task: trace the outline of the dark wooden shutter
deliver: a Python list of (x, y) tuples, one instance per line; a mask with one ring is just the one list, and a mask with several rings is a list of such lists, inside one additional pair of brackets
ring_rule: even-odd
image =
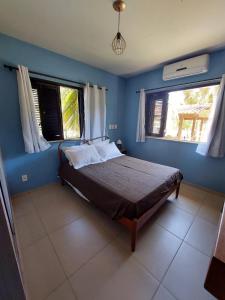
[(153, 136), (163, 137), (165, 129), (166, 123), (168, 104), (168, 92), (159, 92), (161, 93), (147, 94), (146, 101), (146, 135)]
[(42, 135), (41, 119), (40, 112), (39, 101), (38, 96), (38, 92), (37, 88), (32, 88), (33, 97), (34, 101), (35, 111), (35, 115), (38, 125), (40, 134)]
[(63, 139), (63, 130), (62, 121), (61, 108), (60, 93), (59, 86), (57, 85), (40, 81), (34, 79), (32, 82), (32, 88), (37, 90), (39, 106), (41, 123), (42, 133), (45, 139), (49, 141), (59, 140)]
[(59, 87), (55, 85), (47, 84), (41, 84), (40, 91), (40, 98), (39, 96), (40, 102), (39, 101), (41, 117), (42, 130), (43, 136), (48, 140), (59, 140), (63, 139), (63, 133), (62, 122), (61, 109), (60, 96)]
[(80, 136), (81, 138), (84, 130), (84, 96), (83, 89), (79, 89), (78, 92), (79, 109), (79, 114), (80, 130)]

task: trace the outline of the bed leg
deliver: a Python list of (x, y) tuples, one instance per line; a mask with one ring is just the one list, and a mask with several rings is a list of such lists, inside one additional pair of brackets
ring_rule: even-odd
[(137, 227), (137, 223), (135, 220), (133, 223), (131, 234), (131, 251), (134, 252), (136, 247), (137, 233), (138, 225)]
[(176, 189), (176, 200), (178, 198), (180, 189), (180, 183), (179, 183)]

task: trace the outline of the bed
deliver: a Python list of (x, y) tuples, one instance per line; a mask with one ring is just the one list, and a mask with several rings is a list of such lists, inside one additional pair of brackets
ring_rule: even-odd
[(73, 168), (63, 156), (62, 143), (59, 146), (59, 157), (60, 161), (59, 174), (62, 184), (66, 183), (71, 185), (84, 195), (87, 199), (104, 212), (111, 218), (126, 226), (131, 233), (131, 250), (135, 252), (137, 234), (140, 229), (163, 204), (168, 198), (175, 190), (178, 198), (180, 183), (183, 177), (179, 170), (174, 168), (142, 160), (132, 157), (126, 155), (111, 159), (105, 162), (86, 166), (77, 170)]

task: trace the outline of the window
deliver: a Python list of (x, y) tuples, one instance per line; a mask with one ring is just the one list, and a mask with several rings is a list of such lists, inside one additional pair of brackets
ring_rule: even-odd
[(204, 86), (188, 89), (155, 93), (146, 95), (146, 135), (151, 136), (156, 136), (174, 140), (198, 142), (203, 140), (206, 127), (212, 107), (215, 102), (219, 87), (219, 85), (211, 85), (207, 86)]
[(75, 88), (46, 81), (34, 79), (31, 80), (36, 114), (36, 119), (38, 123), (40, 132), (46, 140), (50, 141), (66, 139), (73, 139), (81, 137), (83, 129), (84, 117), (83, 90), (79, 88)]

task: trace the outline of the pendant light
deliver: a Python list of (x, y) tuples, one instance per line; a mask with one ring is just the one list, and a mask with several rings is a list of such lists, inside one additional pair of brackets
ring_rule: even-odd
[(121, 33), (120, 32), (120, 13), (124, 11), (126, 7), (126, 3), (122, 0), (117, 0), (113, 2), (113, 7), (116, 12), (118, 12), (118, 31), (115, 37), (112, 42), (112, 48), (115, 54), (119, 55), (123, 54), (124, 51), (126, 47), (126, 42), (123, 37)]

